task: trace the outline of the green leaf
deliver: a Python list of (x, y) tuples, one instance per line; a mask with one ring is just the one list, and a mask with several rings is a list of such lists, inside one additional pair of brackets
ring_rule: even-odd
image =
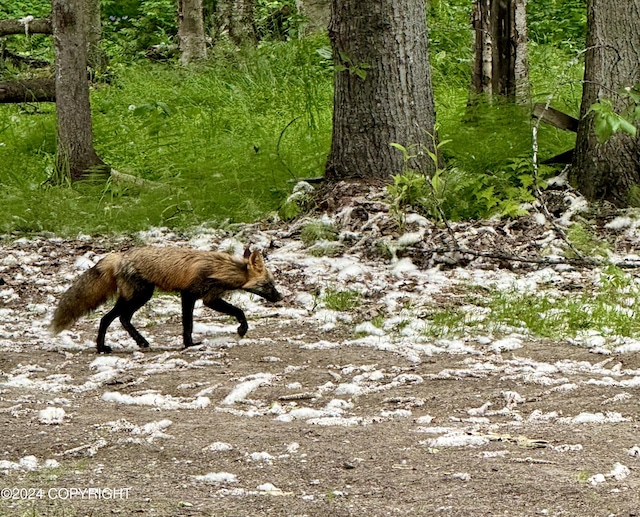
[(606, 118), (602, 117), (596, 117), (594, 121), (594, 131), (596, 135), (598, 142), (602, 144), (608, 140), (611, 136), (612, 132), (611, 128), (607, 122)]
[(637, 129), (632, 123), (627, 120), (623, 118), (621, 118), (620, 123), (620, 130), (623, 131), (628, 134), (635, 138), (637, 133)]
[(360, 79), (365, 80), (367, 75), (367, 71), (359, 68), (354, 70), (355, 75), (359, 77)]
[(171, 110), (167, 104), (161, 101), (157, 101), (156, 104), (161, 111), (165, 116), (170, 117), (172, 114)]

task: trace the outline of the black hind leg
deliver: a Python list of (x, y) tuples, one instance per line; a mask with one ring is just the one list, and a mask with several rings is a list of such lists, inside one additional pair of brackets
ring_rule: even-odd
[(134, 313), (142, 307), (152, 296), (154, 291), (154, 286), (149, 284), (145, 289), (135, 293), (134, 298), (126, 302), (120, 314), (120, 321), (122, 325), (129, 334), (136, 342), (140, 348), (148, 348), (150, 343), (143, 337), (131, 323), (131, 319)]
[(97, 353), (111, 353), (112, 351), (111, 347), (105, 345), (105, 338), (106, 332), (111, 323), (119, 316), (122, 309), (121, 304), (119, 299), (114, 306), (100, 321), (99, 329), (97, 338), (96, 342), (97, 346)]
[(107, 313), (101, 320), (97, 340), (97, 349), (98, 353), (109, 353), (113, 350), (105, 344), (105, 338), (106, 332), (110, 324), (118, 317), (123, 327), (142, 349), (149, 347), (149, 343), (137, 330), (131, 323), (131, 319), (134, 313), (144, 305), (152, 296), (154, 289), (152, 285), (142, 290), (136, 292), (133, 298), (129, 300), (123, 298), (119, 298), (112, 310)]

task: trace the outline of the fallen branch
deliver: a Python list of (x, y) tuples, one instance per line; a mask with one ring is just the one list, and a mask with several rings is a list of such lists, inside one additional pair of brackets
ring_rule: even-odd
[(31, 17), (27, 17), (20, 20), (0, 20), (0, 37), (19, 34), (52, 34), (52, 29), (51, 20), (45, 18), (41, 19)]
[(120, 172), (114, 169), (110, 169), (110, 177), (113, 182), (118, 183), (125, 183), (132, 184), (137, 187), (142, 187), (157, 188), (163, 185), (156, 182), (148, 180), (128, 174)]

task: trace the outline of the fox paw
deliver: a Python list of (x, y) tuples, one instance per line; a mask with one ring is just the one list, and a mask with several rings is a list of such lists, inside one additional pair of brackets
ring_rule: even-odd
[(247, 322), (242, 322), (238, 328), (237, 331), (238, 335), (241, 337), (245, 336), (249, 328)]
[(112, 348), (108, 346), (105, 345), (97, 347), (97, 353), (102, 354), (108, 354), (112, 353)]

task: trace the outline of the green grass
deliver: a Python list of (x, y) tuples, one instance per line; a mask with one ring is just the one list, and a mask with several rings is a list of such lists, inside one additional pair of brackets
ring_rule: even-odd
[(331, 288), (328, 288), (322, 295), (322, 300), (326, 308), (331, 310), (343, 312), (349, 311), (354, 309), (360, 305), (360, 295), (358, 292), (351, 290), (346, 290), (342, 291)]
[(321, 175), (330, 141), (332, 94), (331, 71), (316, 50), (328, 43), (322, 38), (267, 45), (219, 61), (213, 57), (206, 67), (186, 70), (177, 65), (138, 63), (116, 69), (115, 84), (98, 86), (91, 92), (95, 146), (99, 155), (116, 170), (158, 183), (158, 188), (141, 188), (112, 184), (77, 184), (71, 189), (45, 186), (55, 160), (55, 107), (43, 104), (28, 110), (21, 106), (0, 105), (0, 233), (50, 231), (60, 234), (131, 231), (154, 225), (182, 227), (209, 221), (252, 221), (277, 208), (291, 189), (290, 179)]
[(539, 290), (535, 293), (511, 292), (490, 292), (482, 295), (470, 294), (468, 305), (463, 308), (446, 308), (435, 311), (428, 319), (427, 335), (438, 337), (450, 337), (478, 331), (502, 335), (517, 331), (537, 338), (564, 339), (568, 337), (578, 337), (586, 332), (594, 331), (604, 336), (640, 337), (640, 322), (634, 309), (640, 304), (640, 285), (629, 275), (612, 266), (603, 272), (597, 286), (576, 293)]
[[(49, 104), (27, 105), (0, 105), (0, 235), (43, 232), (67, 235), (135, 231), (153, 226), (187, 228), (197, 224), (254, 221), (279, 208), (290, 193), (293, 179), (322, 175), (330, 146), (333, 91), (332, 69), (326, 53), (329, 43), (325, 35), (306, 39), (262, 44), (256, 49), (237, 49), (223, 45), (215, 49), (205, 66), (185, 69), (174, 62), (154, 63), (137, 59), (123, 51), (113, 57), (108, 84), (97, 84), (91, 92), (94, 138), (97, 153), (114, 169), (155, 183), (154, 187), (98, 182), (76, 183), (71, 188), (49, 186), (55, 160), (55, 107)], [(477, 106), (471, 114), (467, 108), (470, 75), (472, 31), (469, 25), (469, 4), (458, 2), (435, 2), (429, 8), (430, 52), (440, 140), (451, 139), (442, 149), (448, 171), (443, 176), (454, 189), (444, 208), (450, 218), (484, 217), (493, 213), (513, 215), (527, 188), (521, 177), (530, 174), (531, 136), (530, 108), (499, 104)], [(581, 65), (567, 66), (575, 54), (573, 47), (531, 43), (530, 52), (533, 100), (542, 101), (553, 91), (554, 106), (575, 115), (579, 109)], [(539, 138), (541, 159), (571, 149), (575, 136), (542, 125)], [(20, 51), (48, 56), (44, 38), (20, 41)], [(48, 5), (43, 1), (21, 0), (20, 5), (38, 4), (45, 12)], [(106, 44), (113, 52), (124, 36), (105, 31), (120, 40)], [(282, 217), (294, 217), (290, 210), (283, 210)]]

